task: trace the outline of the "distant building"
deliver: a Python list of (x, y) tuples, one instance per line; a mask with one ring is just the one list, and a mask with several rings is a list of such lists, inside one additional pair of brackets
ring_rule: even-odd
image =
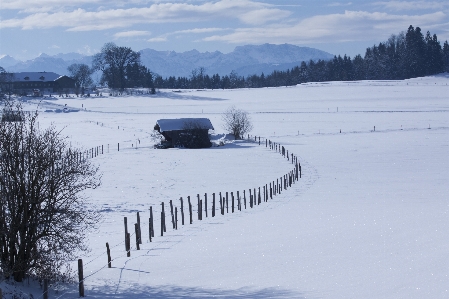
[(166, 141), (165, 146), (168, 147), (202, 148), (207, 148), (212, 146), (209, 137), (209, 130), (215, 130), (208, 118), (182, 118), (180, 119), (162, 119), (158, 120), (154, 128), (156, 130), (163, 135)]
[(39, 94), (49, 93), (68, 92), (73, 92), (75, 88), (75, 80), (69, 77), (64, 75), (62, 76), (52, 72), (21, 72), (17, 73), (12, 74), (10, 82), (2, 82), (1, 85), (2, 90), (7, 90), (11, 88), (13, 93), (27, 95), (36, 95), (36, 90), (39, 90)]

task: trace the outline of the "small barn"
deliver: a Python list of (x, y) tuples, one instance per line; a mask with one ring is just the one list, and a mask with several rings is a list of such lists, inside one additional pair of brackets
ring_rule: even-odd
[(169, 146), (174, 147), (197, 148), (207, 148), (212, 146), (209, 137), (209, 130), (215, 130), (208, 118), (181, 118), (179, 119), (161, 119), (156, 122), (154, 129), (164, 136), (165, 139)]

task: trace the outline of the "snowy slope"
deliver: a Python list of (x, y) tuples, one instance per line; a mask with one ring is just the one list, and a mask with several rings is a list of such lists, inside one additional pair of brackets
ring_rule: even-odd
[[(114, 98), (60, 99), (44, 102), (41, 109), (67, 104), (74, 108), (87, 107), (86, 111), (65, 114), (41, 113), (40, 126), (55, 122), (75, 144), (89, 148), (104, 144), (106, 153), (95, 158), (103, 173), (103, 186), (88, 193), (103, 215), (100, 228), (89, 236), (92, 253), (83, 253), (86, 293), (91, 298), (439, 298), (448, 298), (449, 202), (448, 156), (449, 140), (449, 79), (447, 75), (399, 81), (377, 81), (313, 83), (292, 87), (239, 90), (189, 91), (176, 93), (166, 90), (155, 96)], [(291, 170), (290, 162), (261, 145), (247, 141), (231, 143), (222, 147), (198, 150), (152, 150), (151, 132), (156, 120), (162, 118), (206, 117), (210, 119), (217, 133), (221, 132), (221, 113), (232, 104), (249, 111), (254, 125), (253, 135), (261, 135), (281, 144), (299, 156), (303, 172), (299, 182), (273, 199), (254, 208), (205, 219), (188, 224), (174, 232), (167, 216), (167, 233), (160, 238), (160, 203), (165, 201), (166, 211), (170, 199), (179, 209), (179, 198), (190, 196), (195, 209), (197, 193), (204, 199), (204, 193), (233, 192), (258, 188)], [(123, 217), (128, 217), (128, 224), (134, 224), (137, 210), (142, 216), (143, 240), (140, 251), (136, 251), (133, 237), (131, 258), (125, 257)], [(77, 285), (68, 286), (56, 293), (51, 291), (50, 298), (77, 298)], [(150, 204), (156, 217), (155, 237), (151, 244), (148, 240), (148, 221)], [(105, 242), (112, 245), (113, 269), (106, 268)], [(41, 291), (26, 289), (37, 297)]]

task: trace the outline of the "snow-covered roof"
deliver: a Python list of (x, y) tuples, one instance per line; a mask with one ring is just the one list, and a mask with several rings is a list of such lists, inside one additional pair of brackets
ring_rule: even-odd
[(157, 124), (158, 124), (160, 128), (160, 132), (168, 131), (183, 130), (187, 127), (193, 124), (196, 128), (197, 126), (201, 128), (210, 130), (214, 130), (210, 120), (207, 118), (181, 118), (179, 119), (163, 119), (157, 120)]
[(14, 73), (14, 81), (17, 82), (47, 82), (54, 81), (62, 76), (53, 72), (17, 72), (19, 73)]

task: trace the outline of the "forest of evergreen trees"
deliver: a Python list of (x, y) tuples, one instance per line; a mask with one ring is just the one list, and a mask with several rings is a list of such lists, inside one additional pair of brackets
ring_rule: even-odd
[(433, 36), (429, 32), (424, 36), (419, 27), (414, 28), (411, 24), (407, 31), (390, 37), (387, 41), (374, 46), (367, 49), (364, 57), (357, 55), (352, 59), (348, 56), (336, 56), (331, 60), (323, 60), (304, 62), (300, 65), (285, 71), (274, 71), (270, 74), (253, 75), (245, 77), (241, 76), (234, 72), (224, 76), (217, 75), (210, 76), (206, 74), (204, 68), (195, 69), (189, 78), (172, 76), (164, 79), (160, 76), (154, 76), (153, 81), (154, 87), (159, 88), (184, 89), (204, 89), (254, 88), (267, 87), (289, 86), (307, 82), (369, 80), (389, 80), (404, 79), (429, 75), (445, 72), (449, 72), (449, 45), (446, 40), (442, 47), (435, 33)]

